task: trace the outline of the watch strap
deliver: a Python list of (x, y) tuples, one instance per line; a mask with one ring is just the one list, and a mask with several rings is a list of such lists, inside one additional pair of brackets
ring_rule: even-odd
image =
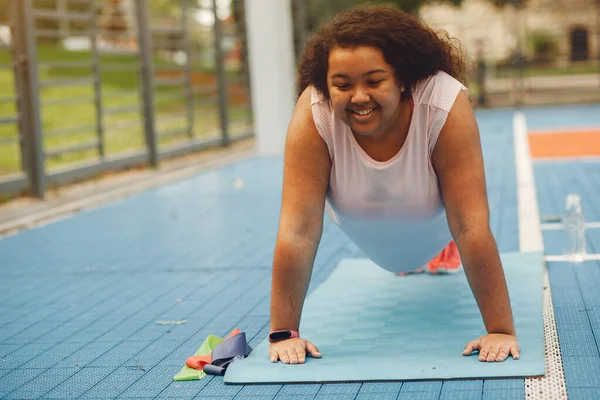
[(270, 332), (268, 336), (268, 340), (271, 342), (275, 342), (283, 340), (285, 340), (293, 338), (300, 338), (299, 331), (295, 330), (277, 330), (279, 331), (274, 331)]

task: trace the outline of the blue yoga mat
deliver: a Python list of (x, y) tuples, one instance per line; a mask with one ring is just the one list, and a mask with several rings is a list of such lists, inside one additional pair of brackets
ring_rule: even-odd
[(421, 275), (398, 277), (378, 267), (369, 260), (358, 259), (342, 261), (327, 280), (307, 297), (300, 328), (302, 336), (316, 344), (324, 356), (320, 359), (307, 358), (306, 364), (290, 365), (269, 362), (267, 339), (260, 343), (247, 358), (231, 363), (225, 375), (225, 383), (251, 384), (255, 383), (330, 382), (474, 378), (542, 376), (545, 372), (543, 320), (543, 254), (535, 252), (527, 253), (508, 253), (501, 256), (509, 288), (521, 351), (521, 360), (508, 359), (501, 363), (486, 363), (478, 361), (477, 355), (466, 357), (461, 355), (466, 343), (485, 334), (482, 320), (464, 273), (444, 276)]

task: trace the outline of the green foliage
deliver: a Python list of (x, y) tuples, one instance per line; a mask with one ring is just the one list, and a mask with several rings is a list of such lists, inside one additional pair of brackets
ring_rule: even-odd
[[(405, 11), (412, 13), (417, 14), (420, 7), (426, 4), (431, 3), (447, 3), (457, 7), (461, 5), (463, 0), (389, 0), (378, 2), (381, 3), (388, 4), (399, 8)], [(363, 3), (369, 1), (363, 0)]]
[(528, 0), (489, 0), (491, 3), (500, 8), (504, 7), (508, 5), (512, 5), (516, 7), (517, 8), (521, 8), (525, 6), (527, 1)]
[(457, 7), (461, 5), (463, 0), (310, 0), (308, 3), (308, 9), (309, 13), (313, 19), (313, 28), (325, 22), (331, 18), (337, 13), (341, 11), (355, 6), (361, 4), (386, 4), (403, 10), (412, 13), (417, 14), (420, 7), (426, 4), (437, 3), (446, 3)]
[[(173, 17), (181, 17), (182, 5), (186, 2), (191, 7), (197, 6), (197, 0), (153, 0), (148, 2), (151, 15), (157, 15)], [(0, 24), (5, 24), (9, 22), (11, 3), (16, 0), (0, 0)], [(57, 10), (57, 0), (35, 0), (34, 5), (36, 10)], [(66, 1), (65, 3), (69, 12), (84, 12), (89, 10), (89, 5), (84, 2), (74, 2)], [(42, 29), (58, 29), (58, 21), (55, 19), (38, 19), (36, 26)], [(70, 23), (75, 25), (75, 22)]]
[(147, 2), (150, 9), (150, 13), (151, 15), (172, 17), (177, 18), (181, 18), (182, 9), (185, 2), (190, 9), (197, 6), (197, 0), (153, 0)]
[[(316, 25), (324, 22), (329, 19), (338, 12), (357, 5), (366, 3), (373, 4), (386, 4), (397, 7), (405, 11), (417, 14), (420, 7), (427, 4), (444, 3), (457, 7), (462, 6), (463, 0), (309, 0), (308, 10), (316, 18)], [(491, 3), (500, 8), (511, 4), (519, 8), (524, 6), (527, 0), (489, 0)]]
[(543, 31), (535, 31), (530, 34), (529, 39), (530, 44), (533, 52), (534, 61), (538, 61), (543, 62), (548, 61), (552, 61), (555, 57), (558, 50), (558, 42), (556, 38), (552, 35), (547, 32)]
[[(58, 18), (48, 17), (37, 17), (34, 21), (34, 25), (36, 29), (46, 31), (55, 31), (59, 29), (60, 21)], [(13, 6), (18, 0), (0, 0), (0, 24), (7, 24), (11, 22), (12, 18)], [(90, 11), (90, 4), (82, 3), (77, 3), (66, 1), (65, 4), (67, 12), (75, 14), (84, 14)], [(37, 0), (33, 2), (35, 10), (46, 11), (54, 11), (58, 9), (58, 4), (57, 0)], [(74, 21), (72, 20), (68, 22), (68, 27), (71, 31), (80, 32), (89, 29), (89, 21)], [(49, 42), (56, 41), (59, 39), (55, 37), (41, 36), (40, 41)]]
[(8, 21), (9, 15), (9, 7), (10, 5), (8, 1), (1, 1), (0, 4), (0, 24), (6, 24), (10, 21)]

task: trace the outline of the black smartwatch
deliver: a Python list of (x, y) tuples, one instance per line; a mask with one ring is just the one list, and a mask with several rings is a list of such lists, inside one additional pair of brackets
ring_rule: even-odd
[(277, 331), (274, 331), (269, 333), (268, 338), (269, 342), (275, 342), (284, 340), (292, 338), (298, 338), (299, 336), (299, 332), (295, 330), (281, 330)]

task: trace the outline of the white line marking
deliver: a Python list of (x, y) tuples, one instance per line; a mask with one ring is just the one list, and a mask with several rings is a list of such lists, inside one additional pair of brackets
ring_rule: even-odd
[[(562, 230), (565, 226), (561, 223), (542, 223), (541, 225), (541, 229), (544, 230)], [(588, 229), (599, 229), (600, 227), (600, 222), (596, 221), (594, 222), (586, 222), (585, 224), (585, 228)]]
[(591, 261), (600, 260), (600, 254), (586, 254), (582, 256), (583, 260), (574, 260), (568, 255), (549, 255), (545, 256), (545, 260), (548, 262), (572, 262)]
[(520, 251), (544, 251), (543, 238), (541, 232), (539, 212), (535, 185), (527, 135), (527, 130), (525, 116), (522, 112), (515, 112), (513, 120), (514, 146), (517, 177), (517, 191), (519, 226), (519, 245)]

